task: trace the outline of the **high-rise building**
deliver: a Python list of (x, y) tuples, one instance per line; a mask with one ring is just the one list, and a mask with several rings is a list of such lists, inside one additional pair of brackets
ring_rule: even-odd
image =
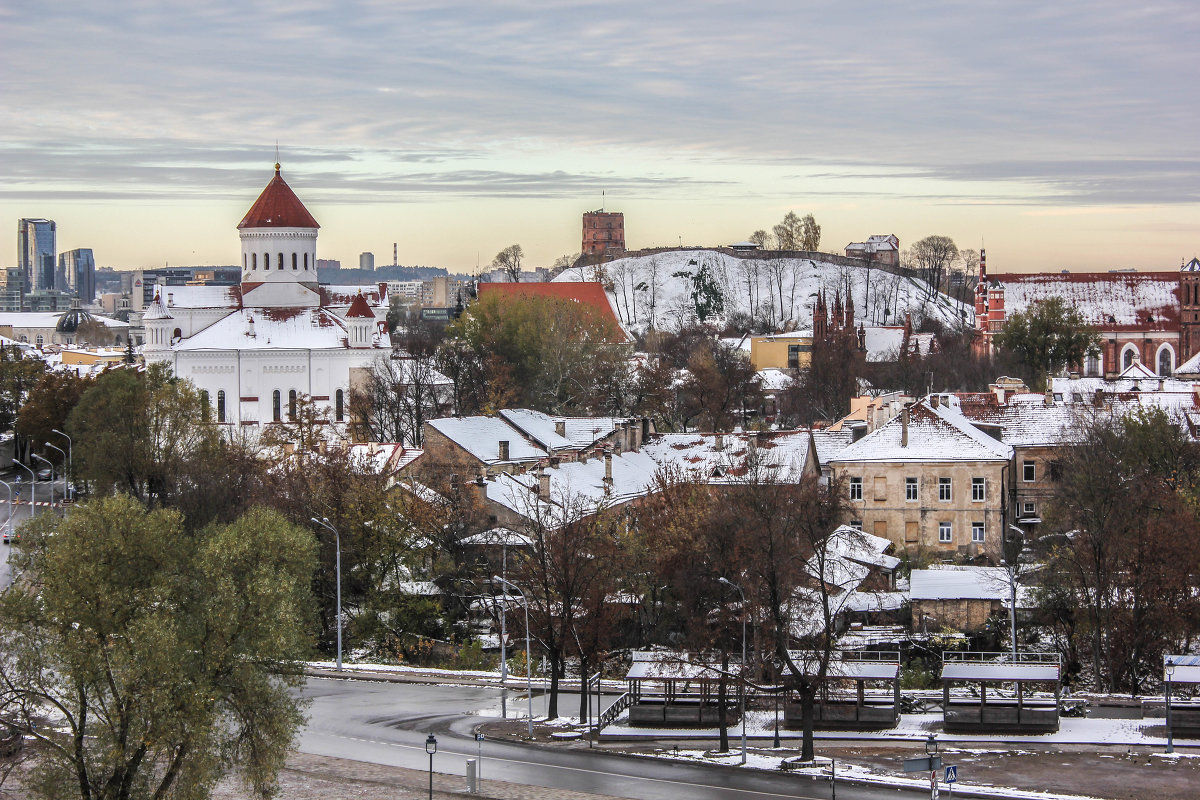
[(375, 267), (373, 252), (362, 252), (359, 257), (359, 269), (362, 270), (373, 271)]
[(59, 287), (62, 291), (72, 292), (84, 304), (90, 304), (95, 301), (96, 293), (95, 266), (93, 251), (89, 248), (79, 248), (59, 254), (59, 275), (64, 284)]
[(56, 223), (46, 219), (20, 219), (18, 226), (18, 266), (24, 270), (26, 291), (51, 290), (55, 289), (56, 248)]

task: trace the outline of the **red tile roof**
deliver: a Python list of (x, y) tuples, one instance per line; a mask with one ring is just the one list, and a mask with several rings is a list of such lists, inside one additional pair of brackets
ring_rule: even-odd
[(367, 318), (374, 319), (375, 316), (365, 298), (362, 294), (358, 294), (353, 299), (345, 315), (346, 318)]
[(319, 228), (319, 225), (281, 176), (277, 163), (275, 174), (238, 226), (238, 229), (272, 227), (309, 228)]
[(540, 282), (518, 283), (479, 283), (478, 290), (480, 298), (488, 294), (497, 294), (507, 297), (548, 297), (571, 300), (591, 307), (612, 323), (616, 330), (627, 336), (617, 317), (601, 283), (600, 282)]

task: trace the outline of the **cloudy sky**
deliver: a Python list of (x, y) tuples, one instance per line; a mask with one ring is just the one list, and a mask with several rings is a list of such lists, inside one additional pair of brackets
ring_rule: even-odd
[(271, 175), (277, 141), (285, 176), (322, 225), (318, 254), (352, 264), (365, 249), (387, 264), (398, 241), (400, 262), (470, 270), (516, 241), (536, 265), (579, 250), (581, 213), (601, 206), (625, 212), (629, 246), (730, 243), (777, 222), (790, 209), (813, 213), (824, 228), (824, 250), (876, 233), (896, 233), (905, 245), (929, 234), (951, 235), (962, 248), (986, 245), (992, 270), (1173, 268), (1200, 251), (1200, 3), (1182, 2), (738, 2), (396, 2), (295, 0), (259, 2), (54, 2), (0, 4), (0, 213), (14, 233), (0, 239), (0, 264), (16, 264), (15, 227), (20, 216), (56, 219), (60, 249), (93, 246), (99, 263), (120, 267), (237, 262), (235, 225)]

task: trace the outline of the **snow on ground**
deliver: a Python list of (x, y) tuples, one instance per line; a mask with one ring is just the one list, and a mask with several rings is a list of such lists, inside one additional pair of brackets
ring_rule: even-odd
[[(777, 326), (790, 319), (804, 329), (812, 324), (812, 307), (818, 291), (825, 290), (828, 308), (832, 313), (835, 293), (840, 289), (844, 301), (847, 285), (852, 287), (856, 321), (869, 325), (902, 325), (906, 311), (912, 314), (914, 323), (929, 315), (954, 328), (973, 320), (973, 308), (940, 294), (927, 302), (924, 283), (875, 268), (870, 271), (870, 283), (865, 268), (805, 259), (742, 258), (728, 253), (700, 249), (664, 252), (618, 259), (603, 265), (609, 298), (621, 322), (630, 330), (644, 330), (652, 321), (659, 329), (672, 329), (694, 317), (691, 277), (704, 265), (722, 290), (725, 317), (738, 312), (768, 318)], [(583, 267), (565, 270), (554, 281), (595, 281), (596, 267)]]

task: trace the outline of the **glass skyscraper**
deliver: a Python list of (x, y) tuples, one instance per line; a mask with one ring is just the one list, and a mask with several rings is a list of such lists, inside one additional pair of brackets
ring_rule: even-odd
[(54, 221), (43, 219), (20, 219), (18, 227), (18, 265), (24, 272), (26, 291), (46, 291), (55, 289), (56, 257), (56, 225)]
[(93, 252), (90, 248), (80, 248), (63, 253), (59, 257), (59, 290), (73, 293), (84, 304), (92, 304), (95, 300), (96, 285), (95, 278), (95, 264)]

